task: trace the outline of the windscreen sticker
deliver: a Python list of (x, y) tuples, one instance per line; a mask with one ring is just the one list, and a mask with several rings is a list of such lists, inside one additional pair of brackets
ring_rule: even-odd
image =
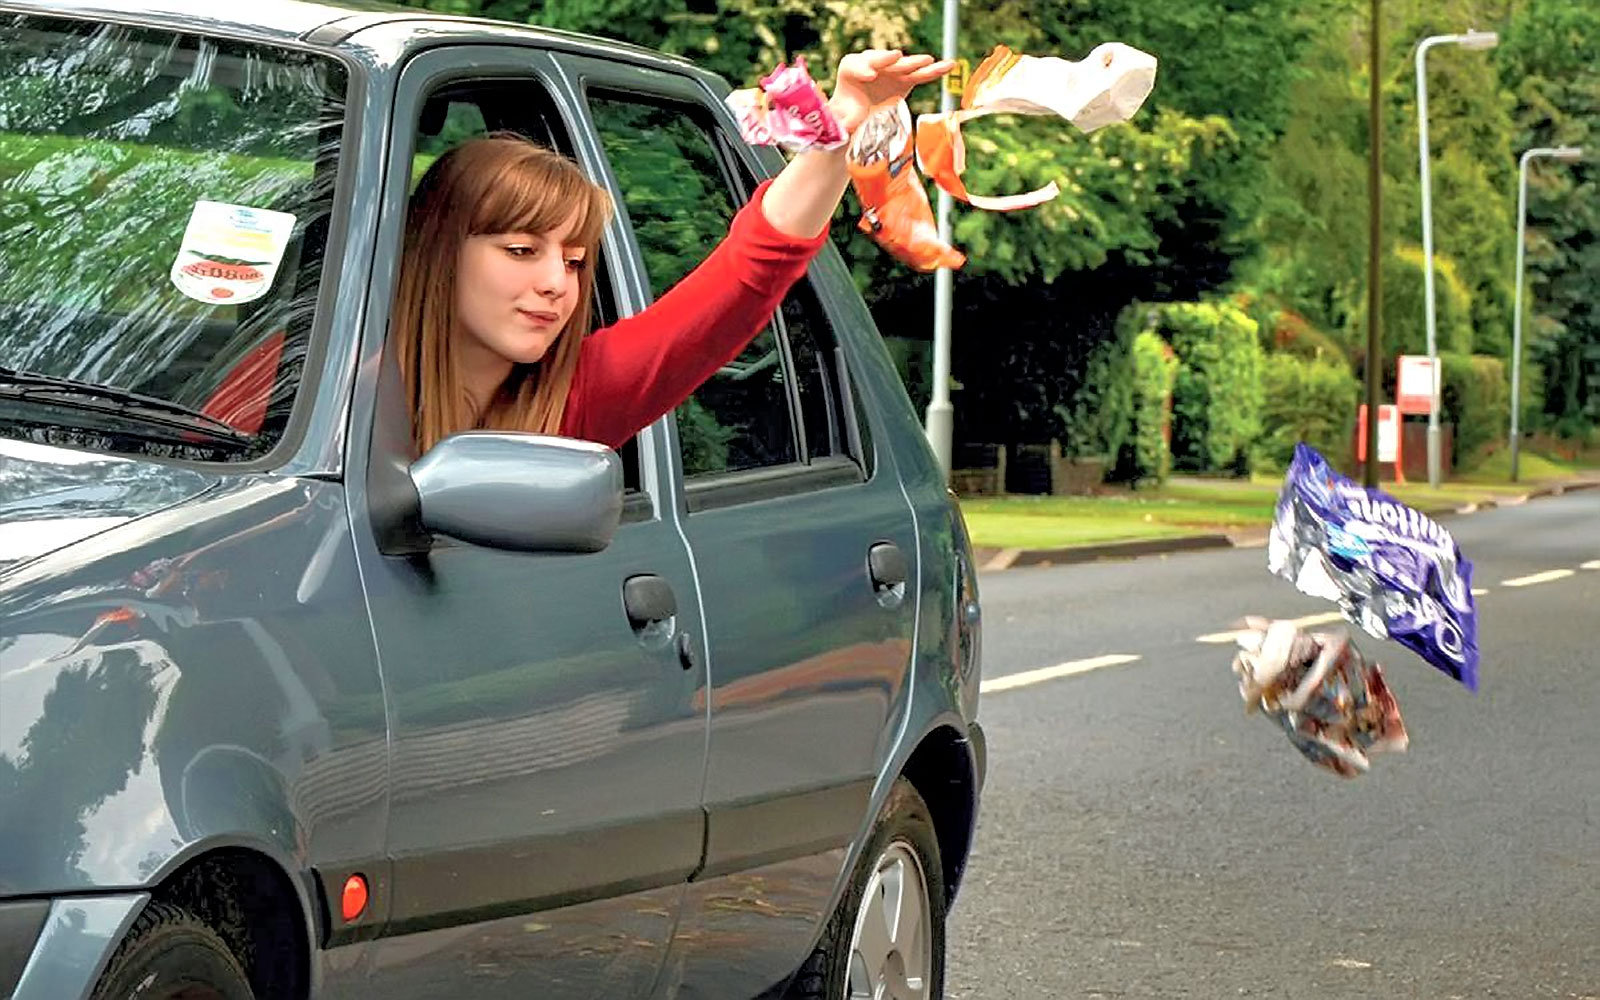
[(186, 297), (212, 304), (244, 304), (261, 297), (270, 289), (283, 258), (296, 220), (293, 214), (259, 208), (208, 201), (196, 201), (171, 273), (171, 281)]

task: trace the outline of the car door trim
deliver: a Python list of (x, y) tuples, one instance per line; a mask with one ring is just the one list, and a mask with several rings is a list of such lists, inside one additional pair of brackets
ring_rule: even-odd
[(708, 811), (706, 863), (691, 881), (699, 882), (797, 858), (807, 857), (846, 847), (860, 831), (862, 817), (868, 815), (875, 779), (863, 778), (769, 799), (760, 799), (726, 805)]
[[(677, 846), (687, 837), (701, 835), (705, 813), (698, 807), (663, 815), (644, 823), (631, 823), (593, 832), (579, 844), (568, 834), (528, 838), (522, 841), (393, 859), (391, 912), (380, 936), (396, 936), (538, 912), (680, 884), (687, 880), (697, 866), (683, 864)], [(610, 866), (625, 864), (629, 871), (648, 873), (626, 876), (607, 872)], [(424, 906), (408, 905), (416, 898), (426, 901)]]
[(746, 470), (707, 477), (703, 480), (686, 482), (686, 511), (693, 513), (813, 492), (825, 489), (864, 484), (868, 479), (854, 459), (842, 456), (832, 456), (816, 460), (808, 465), (795, 464)]

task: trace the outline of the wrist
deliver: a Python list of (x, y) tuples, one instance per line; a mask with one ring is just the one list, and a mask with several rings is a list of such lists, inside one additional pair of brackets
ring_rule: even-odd
[(828, 110), (838, 125), (847, 142), (866, 119), (868, 113), (860, 108), (859, 103), (852, 100), (841, 102), (836, 96), (828, 101)]

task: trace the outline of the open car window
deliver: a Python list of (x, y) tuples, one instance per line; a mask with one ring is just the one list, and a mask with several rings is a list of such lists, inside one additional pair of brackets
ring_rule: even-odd
[(321, 276), (347, 82), (340, 63), (314, 54), (196, 36), (82, 21), (0, 13), (0, 434), (84, 448), (203, 461), (259, 460), (280, 441), (299, 388)]

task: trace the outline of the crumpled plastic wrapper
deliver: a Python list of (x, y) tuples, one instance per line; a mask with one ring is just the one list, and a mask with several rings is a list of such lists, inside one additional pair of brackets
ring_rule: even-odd
[(859, 228), (897, 259), (919, 271), (962, 267), (966, 256), (940, 239), (919, 168), (954, 198), (984, 210), (1012, 211), (1040, 205), (1061, 193), (1054, 182), (1032, 192), (1005, 196), (971, 194), (961, 179), (967, 165), (961, 122), (991, 114), (1058, 115), (1086, 133), (1133, 117), (1154, 86), (1156, 58), (1129, 46), (1115, 42), (1102, 44), (1080, 61), (1022, 55), (1001, 44), (981, 63), (965, 87), (960, 108), (947, 114), (920, 115), (913, 130), (911, 113), (903, 100), (877, 109), (854, 135), (848, 148), (851, 181), (864, 210)]
[(1345, 778), (1359, 777), (1370, 769), (1370, 756), (1381, 752), (1406, 750), (1409, 740), (1399, 707), (1378, 663), (1367, 661), (1344, 633), (1302, 632), (1290, 621), (1249, 618), (1240, 634), (1233, 667), (1248, 712), (1260, 711), (1279, 724), (1294, 747), (1311, 762)]
[(1464, 558), (1450, 533), (1431, 519), (1380, 490), (1369, 490), (1334, 471), (1316, 450), (1299, 443), (1280, 495), (1268, 543), (1268, 569), (1293, 583), (1301, 592), (1336, 602), (1345, 616), (1378, 639), (1393, 639), (1475, 692), (1478, 682), (1476, 602), (1471, 592), (1472, 563)]
[(932, 271), (940, 268), (959, 269), (966, 261), (965, 255), (941, 240), (925, 189), (916, 169), (911, 114), (904, 100), (875, 109), (855, 132), (848, 149), (848, 167), (853, 187), (864, 211), (857, 227), (893, 256), (918, 271)]
[(810, 75), (802, 58), (797, 57), (792, 65), (780, 64), (772, 73), (761, 79), (759, 87), (736, 90), (729, 94), (726, 103), (735, 116), (743, 139), (753, 145), (776, 145), (795, 153), (814, 149), (831, 150), (843, 146), (847, 140), (842, 128), (829, 108), (827, 100)]
[(966, 85), (959, 108), (947, 114), (919, 115), (916, 142), (920, 168), (941, 188), (959, 200), (984, 210), (1011, 211), (1036, 206), (1059, 196), (1059, 187), (1053, 182), (1034, 191), (1008, 196), (982, 196), (969, 193), (961, 179), (966, 160), (961, 123), (992, 114), (1058, 115), (1086, 134), (1129, 119), (1137, 112), (1153, 89), (1157, 67), (1156, 57), (1120, 42), (1101, 43), (1080, 61), (1023, 55), (999, 44), (979, 66)]

